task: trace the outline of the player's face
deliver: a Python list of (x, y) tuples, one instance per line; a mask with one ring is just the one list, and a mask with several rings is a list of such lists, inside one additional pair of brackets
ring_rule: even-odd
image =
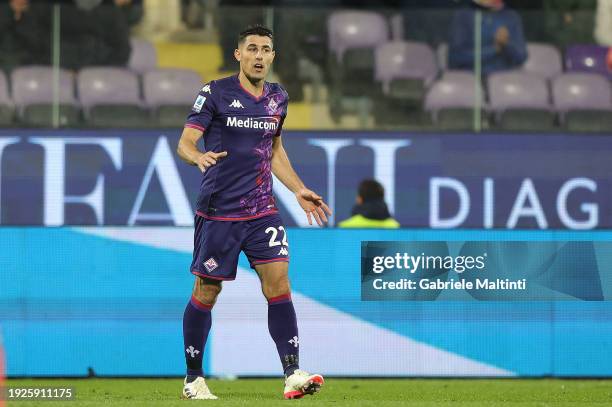
[(272, 47), (272, 41), (268, 36), (249, 35), (241, 45), (235, 51), (235, 57), (240, 63), (241, 70), (250, 81), (257, 81), (265, 79), (273, 61), (275, 53)]

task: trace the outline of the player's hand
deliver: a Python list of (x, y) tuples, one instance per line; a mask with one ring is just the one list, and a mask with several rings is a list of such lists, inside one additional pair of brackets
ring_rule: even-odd
[(227, 152), (225, 151), (218, 153), (213, 152), (209, 150), (208, 152), (200, 154), (194, 163), (200, 168), (201, 172), (205, 172), (207, 168), (208, 168), (216, 164), (218, 160), (222, 159), (223, 157), (227, 156)]
[(297, 201), (306, 213), (309, 225), (312, 225), (312, 220), (313, 216), (319, 226), (321, 226), (328, 221), (326, 214), (331, 216), (332, 212), (323, 199), (323, 198), (307, 188), (304, 188), (295, 193)]

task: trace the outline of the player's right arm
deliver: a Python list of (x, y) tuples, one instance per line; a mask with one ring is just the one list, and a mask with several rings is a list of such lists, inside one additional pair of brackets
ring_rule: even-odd
[(197, 141), (202, 137), (203, 133), (202, 131), (194, 128), (186, 127), (185, 126), (178, 144), (177, 153), (182, 160), (191, 165), (197, 166), (203, 172), (211, 166), (216, 164), (218, 160), (228, 155), (226, 151), (218, 153), (210, 151), (203, 153), (197, 149)]
[(197, 147), (197, 142), (203, 135), (205, 130), (211, 123), (217, 111), (217, 106), (216, 99), (218, 95), (215, 82), (214, 81), (205, 85), (199, 92), (189, 115), (178, 144), (177, 153), (182, 160), (191, 165), (197, 166), (203, 173), (208, 168), (216, 164), (218, 160), (227, 155), (226, 151), (216, 153), (211, 151), (205, 152), (201, 152)]

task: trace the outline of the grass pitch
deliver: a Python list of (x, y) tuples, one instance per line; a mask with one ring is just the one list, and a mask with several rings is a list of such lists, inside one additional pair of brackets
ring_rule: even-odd
[(209, 380), (209, 388), (219, 397), (218, 401), (200, 401), (180, 400), (183, 379), (58, 379), (8, 380), (6, 386), (11, 387), (56, 387), (69, 386), (75, 388), (75, 401), (33, 402), (21, 401), (9, 402), (8, 406), (22, 407), (35, 406), (65, 406), (69, 407), (92, 406), (161, 406), (165, 407), (208, 404), (223, 406), (286, 406), (292, 402), (300, 405), (359, 406), (408, 406), (439, 407), (449, 406), (460, 407), (535, 406), (539, 407), (582, 406), (612, 406), (612, 380), (502, 379), (496, 380), (426, 379), (327, 379), (321, 393), (294, 401), (282, 399), (283, 381), (279, 379)]

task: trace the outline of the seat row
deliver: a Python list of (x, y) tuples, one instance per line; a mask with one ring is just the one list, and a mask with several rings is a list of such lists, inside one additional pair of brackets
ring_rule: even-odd
[(202, 84), (202, 80), (199, 74), (193, 71), (182, 69), (155, 69), (144, 72), (141, 76), (129, 69), (120, 68), (98, 67), (85, 68), (77, 73), (61, 69), (56, 72), (50, 66), (28, 66), (15, 69), (8, 78), (0, 73), (0, 125), (11, 125), (16, 118), (19, 123), (31, 126), (50, 126), (52, 121), (53, 102), (60, 104), (60, 124), (64, 126), (77, 126), (85, 123), (92, 126), (109, 127), (116, 127), (181, 126), (198, 91)]
[[(551, 130), (557, 123), (571, 131), (612, 131), (612, 91), (609, 81), (601, 75), (590, 73), (564, 73), (557, 76), (549, 83), (541, 76), (530, 72), (516, 71), (498, 73), (488, 76), (484, 90), (473, 74), (459, 71), (448, 71), (432, 85), (426, 96), (424, 106), (426, 111), (430, 112), (435, 123), (444, 128), (461, 127), (472, 128), (472, 116), (469, 112), (473, 110), (478, 96), (483, 102), (482, 106), (484, 113), (489, 113), (494, 126), (506, 130)], [(461, 120), (461, 111), (467, 114)]]
[[(385, 66), (392, 66), (395, 73), (399, 75), (410, 74), (410, 69), (416, 69), (420, 72), (425, 72), (424, 77), (434, 75), (447, 69), (448, 51), (448, 44), (440, 44), (435, 52), (427, 43), (403, 40), (400, 30), (401, 24), (395, 21), (399, 16), (388, 19), (380, 14), (368, 11), (336, 11), (330, 16), (327, 23), (329, 51), (342, 66), (343, 61), (354, 66), (351, 55), (354, 51), (363, 63), (365, 51), (369, 50), (375, 53), (376, 79), (391, 74)], [(540, 74), (550, 79), (564, 71), (573, 71), (598, 73), (612, 79), (612, 53), (609, 48), (593, 44), (574, 44), (566, 48), (563, 56), (559, 49), (552, 44), (531, 42), (527, 44), (528, 58), (523, 67), (526, 71)]]

